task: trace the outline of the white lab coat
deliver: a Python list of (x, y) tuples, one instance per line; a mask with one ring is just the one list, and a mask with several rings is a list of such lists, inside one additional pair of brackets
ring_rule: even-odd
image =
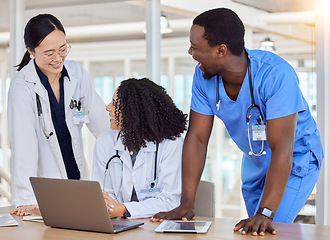
[[(150, 189), (150, 185), (154, 178), (154, 174), (156, 145), (152, 142), (147, 142), (147, 147), (141, 148), (138, 153), (133, 168), (130, 155), (127, 149), (126, 150), (119, 137), (117, 142), (118, 131), (109, 131), (99, 136), (96, 142), (94, 150), (94, 159), (92, 173), (92, 179), (98, 181), (103, 189), (104, 176), (106, 164), (111, 156), (115, 155), (117, 149), (121, 159), (115, 157), (109, 165), (108, 171), (106, 177), (104, 190), (114, 199), (121, 203), (124, 203), (132, 218), (143, 218), (150, 217), (161, 211), (168, 211), (178, 206), (180, 202), (181, 192), (181, 165), (183, 138), (181, 137), (174, 140), (164, 140), (159, 144), (157, 160), (157, 175), (155, 189), (161, 190), (161, 192), (155, 193), (144, 193)], [(139, 202), (130, 202), (132, 193), (133, 185), (134, 185)]]
[[(66, 171), (53, 123), (51, 117), (50, 104), (47, 91), (41, 82), (34, 65), (33, 61), (30, 61), (22, 70), (18, 72), (11, 82), (8, 95), (8, 125), (9, 137), (11, 145), (12, 155), (13, 179), (12, 184), (13, 202), (16, 206), (32, 204), (37, 204), (29, 180), (29, 176), (34, 176), (54, 178), (67, 178)], [(95, 137), (108, 130), (110, 126), (109, 117), (105, 109), (105, 104), (93, 89), (89, 75), (78, 62), (66, 60), (64, 64), (67, 70), (70, 80), (66, 76), (64, 79), (64, 102), (67, 127), (71, 135), (73, 151), (80, 173), (82, 179), (88, 179), (89, 175), (83, 151), (81, 129), (84, 124), (73, 124), (73, 111), (69, 106), (71, 99), (80, 99), (82, 106), (82, 110), (88, 112), (90, 122), (87, 126)], [(42, 125), (38, 117), (36, 99), (36, 94), (38, 94), (42, 108), (42, 115), (45, 125), (46, 134), (53, 133), (47, 140), (42, 129)]]

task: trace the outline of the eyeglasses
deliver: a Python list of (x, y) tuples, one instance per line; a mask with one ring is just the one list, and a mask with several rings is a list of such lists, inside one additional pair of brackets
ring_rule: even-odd
[(50, 62), (54, 60), (55, 59), (57, 55), (55, 54), (58, 54), (61, 56), (59, 57), (64, 57), (68, 55), (71, 49), (71, 45), (67, 43), (67, 44), (60, 48), (59, 52), (57, 53), (55, 51), (49, 52), (51, 53), (44, 54), (44, 58)]

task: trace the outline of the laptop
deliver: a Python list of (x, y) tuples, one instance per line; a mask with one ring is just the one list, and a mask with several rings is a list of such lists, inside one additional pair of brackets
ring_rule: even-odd
[(34, 177), (30, 177), (30, 181), (45, 225), (51, 227), (91, 231), (109, 233), (116, 233), (134, 228), (144, 224), (143, 222), (125, 221), (126, 220), (111, 219), (108, 213), (100, 185), (97, 181), (58, 179)]

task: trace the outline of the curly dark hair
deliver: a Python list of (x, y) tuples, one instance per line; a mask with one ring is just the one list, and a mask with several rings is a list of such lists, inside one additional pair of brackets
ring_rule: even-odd
[(208, 42), (211, 47), (222, 44), (225, 44), (232, 54), (239, 56), (243, 53), (244, 47), (244, 38), (245, 30), (244, 25), (241, 20), (236, 13), (229, 9), (225, 8), (218, 8), (216, 9), (212, 9), (202, 13), (193, 20), (193, 24), (198, 25), (204, 28), (204, 37)]
[[(146, 78), (139, 79), (131, 78), (121, 82), (121, 83), (117, 90), (117, 99), (114, 104), (115, 108), (115, 121), (121, 124), (121, 136), (124, 146), (128, 148), (129, 151), (139, 151), (141, 147), (145, 147), (147, 140), (158, 144), (165, 139), (169, 139), (173, 140), (186, 130), (187, 115), (177, 108), (169, 95), (168, 95), (163, 87)], [(118, 118), (121, 114), (121, 120)]]

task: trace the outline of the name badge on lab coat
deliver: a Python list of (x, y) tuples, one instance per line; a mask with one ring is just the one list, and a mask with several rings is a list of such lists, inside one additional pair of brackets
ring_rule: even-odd
[(139, 198), (144, 199), (155, 197), (160, 193), (162, 192), (162, 189), (160, 188), (155, 187), (153, 188), (145, 189), (141, 189), (140, 193)]
[(73, 122), (74, 124), (89, 123), (89, 120), (88, 113), (84, 111), (75, 111), (77, 112), (73, 112)]
[(265, 141), (267, 140), (266, 135), (266, 126), (264, 125), (253, 125), (252, 128), (253, 141)]

